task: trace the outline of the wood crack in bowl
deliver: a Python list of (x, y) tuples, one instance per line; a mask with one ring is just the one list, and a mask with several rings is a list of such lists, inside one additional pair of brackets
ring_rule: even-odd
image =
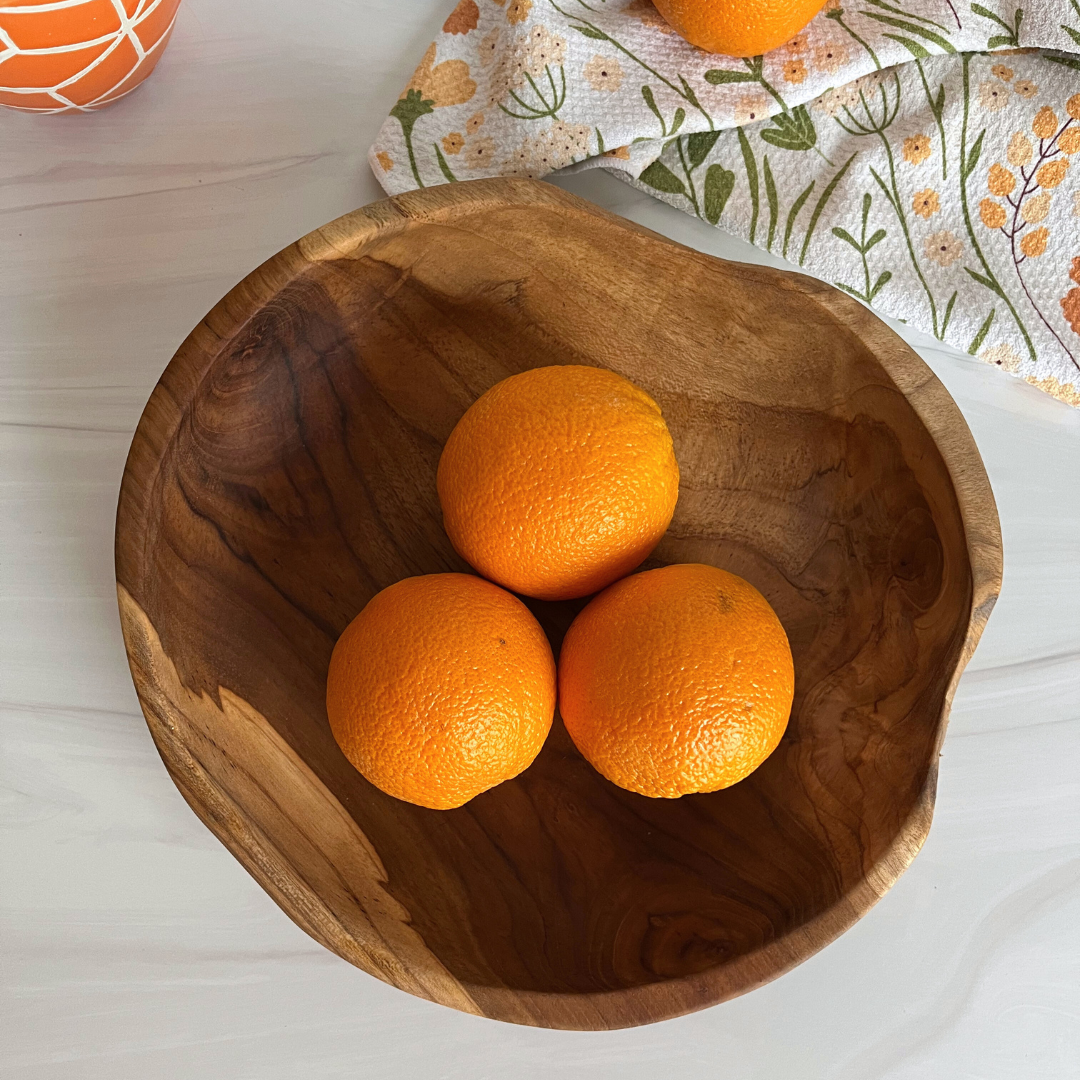
[[(692, 252), (542, 183), (493, 179), (420, 191), (362, 209), (311, 234), (255, 270), (211, 311), (168, 365), (139, 422), (123, 479), (117, 519), (117, 574), (125, 641), (143, 711), (169, 772), (194, 810), (288, 914), (323, 945), (387, 982), (432, 1001), (503, 1020), (548, 1027), (602, 1029), (648, 1023), (713, 1004), (758, 986), (810, 956), (865, 914), (915, 856), (930, 827), (939, 751), (952, 694), (1001, 586), (1001, 539), (992, 493), (971, 435), (946, 390), (912, 351), (860, 304), (818, 281), (765, 268), (726, 263)], [(434, 480), (442, 443), (470, 403), (496, 381), (529, 367), (565, 362), (610, 367), (642, 386), (664, 409), (682, 471), (681, 497), (670, 530), (647, 565), (706, 561), (744, 576), (766, 595), (786, 627), (796, 662), (796, 697), (790, 727), (778, 750), (755, 774), (729, 790), (672, 801), (647, 799), (611, 786), (579, 757), (559, 721), (531, 769), (453, 812), (428, 811), (381, 794), (348, 765), (331, 736), (324, 708), (325, 676), (335, 638), (374, 593), (408, 574), (466, 569), (443, 533)], [(556, 649), (581, 603), (530, 603)]]

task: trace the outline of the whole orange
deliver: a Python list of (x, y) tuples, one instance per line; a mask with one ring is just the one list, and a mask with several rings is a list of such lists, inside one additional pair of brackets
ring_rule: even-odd
[(153, 70), (168, 43), (180, 0), (0, 0), (0, 104), (35, 113), (87, 112), (103, 108), (136, 88)]
[(785, 631), (766, 599), (747, 581), (723, 570), (700, 564), (679, 564), (644, 572), (617, 582), (589, 603), (573, 622), (565, 638), (559, 662), (560, 710), (568, 732), (581, 753), (603, 775), (618, 786), (652, 797), (670, 798), (725, 788), (745, 778), (774, 751), (786, 728), (793, 699), (794, 675), (792, 658)]
[(433, 809), (452, 809), (526, 769), (540, 751), (553, 719), (556, 696), (555, 665), (546, 635), (523, 603), (505, 590), (473, 575), (451, 573), (407, 578), (379, 592), (343, 632), (333, 651), (328, 674), (327, 710), (333, 735), (351, 763), (373, 784), (393, 797)]
[(757, 56), (785, 44), (809, 23), (824, 6), (826, 0), (654, 0), (655, 5), (667, 22), (690, 43), (708, 52), (740, 57)]
[(447, 440), (438, 468), (437, 485), (446, 530), (456, 550), (481, 574), (514, 591), (549, 601), (590, 595), (636, 568), (656, 546), (671, 521), (678, 495), (679, 474), (671, 436), (657, 403), (633, 383), (607, 369), (571, 365), (536, 368), (503, 380), (487, 391), (467, 410)]

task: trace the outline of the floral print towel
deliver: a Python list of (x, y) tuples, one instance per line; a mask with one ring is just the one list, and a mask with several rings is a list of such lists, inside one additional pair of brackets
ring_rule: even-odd
[(744, 60), (708, 54), (679, 39), (648, 0), (461, 0), (428, 50), (371, 149), (370, 163), (388, 193), (482, 176), (542, 176), (558, 169), (600, 167), (686, 212), (765, 248), (873, 306), (1080, 406), (1080, 0), (831, 0), (806, 30), (776, 52)]

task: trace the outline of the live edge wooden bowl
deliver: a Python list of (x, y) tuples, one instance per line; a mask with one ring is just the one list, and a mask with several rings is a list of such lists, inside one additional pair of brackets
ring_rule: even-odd
[[(1002, 555), (996, 507), (977, 449), (956, 404), (921, 360), (871, 313), (833, 288), (800, 275), (719, 261), (684, 248), (542, 183), (501, 180), (448, 185), (379, 202), (326, 225), (269, 260), (226, 296), (185, 341), (151, 396), (131, 446), (118, 507), (116, 562), (123, 630), (142, 709), (169, 772), (191, 807), (292, 919), (327, 948), (386, 982), (432, 1001), (501, 1020), (556, 1028), (605, 1029), (648, 1023), (699, 1009), (752, 989), (798, 964), (850, 927), (890, 887), (922, 846), (931, 822), (939, 752), (952, 694), (998, 594)], [(538, 760), (523, 774), (451, 812), (430, 811), (382, 795), (350, 766), (331, 737), (323, 701), (334, 640), (375, 592), (409, 574), (468, 570), (444, 536), (434, 480), (442, 444), (468, 405), (495, 382), (529, 366), (569, 363), (608, 366), (642, 386), (659, 402), (673, 434), (683, 480), (672, 526), (648, 564), (710, 562), (748, 578), (773, 604), (789, 635), (797, 668), (793, 717), (780, 747), (753, 776), (728, 790), (671, 801), (648, 799), (611, 786), (578, 755), (558, 719)], [(556, 648), (582, 602), (532, 605)]]

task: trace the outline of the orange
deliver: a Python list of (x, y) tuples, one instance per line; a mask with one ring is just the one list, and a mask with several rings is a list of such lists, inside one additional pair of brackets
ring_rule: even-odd
[(549, 643), (539, 624), (520, 600), (491, 583), (471, 575), (450, 573), (407, 578), (379, 592), (343, 632), (332, 653), (327, 682), (327, 710), (333, 735), (351, 763), (374, 785), (396, 798), (434, 809), (451, 809), (526, 769), (540, 751), (553, 719), (556, 696), (555, 667)]
[(654, 0), (655, 6), (671, 26), (690, 43), (708, 52), (738, 57), (757, 56), (785, 44), (809, 23), (824, 6), (826, 0)]
[(766, 599), (748, 582), (724, 570), (700, 564), (679, 564), (641, 573), (616, 583), (592, 600), (573, 622), (565, 638), (559, 663), (560, 710), (568, 732), (581, 753), (602, 775), (619, 786), (650, 797), (668, 798), (725, 788), (745, 778), (774, 751), (786, 728), (793, 699), (794, 677), (792, 657), (784, 629)]
[(82, 112), (95, 110), (113, 102), (138, 86), (151, 73), (167, 44), (180, 0), (67, 0), (0, 0), (0, 104), (26, 111), (42, 113)]
[(574, 365), (537, 368), (506, 379), (492, 387), (468, 409), (448, 438), (439, 464), (437, 482), (445, 528), (454, 547), (480, 574), (516, 592), (549, 601), (590, 595), (631, 571), (649, 555), (668, 527), (677, 501), (679, 476), (671, 435), (656, 403), (641, 389), (610, 370)]

